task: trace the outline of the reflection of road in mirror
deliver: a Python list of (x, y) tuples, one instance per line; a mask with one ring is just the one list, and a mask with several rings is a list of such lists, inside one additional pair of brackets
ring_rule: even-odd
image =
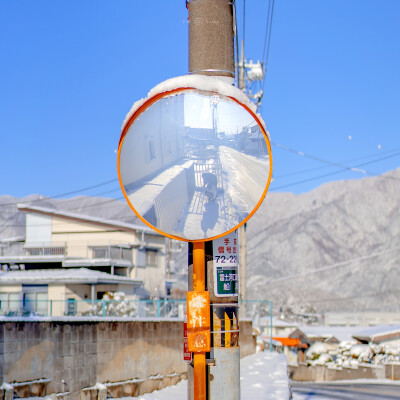
[(268, 167), (267, 161), (261, 160), (233, 149), (221, 145), (218, 156), (219, 162), (214, 159), (198, 162), (189, 161), (171, 166), (153, 178), (145, 181), (139, 186), (132, 188), (126, 186), (126, 190), (132, 205), (150, 224), (164, 232), (168, 232), (176, 236), (191, 240), (212, 237), (231, 229), (242, 221), (254, 208), (261, 196), (266, 184)]
[(234, 221), (229, 220), (226, 216), (225, 197), (217, 195), (216, 200), (210, 200), (205, 191), (203, 190), (196, 190), (194, 193), (190, 203), (186, 209), (184, 210), (178, 223), (175, 228), (175, 232), (179, 232), (179, 236), (184, 237), (190, 240), (201, 239), (218, 235), (219, 232), (224, 232), (238, 224), (238, 218)]
[(219, 157), (224, 173), (224, 188), (228, 193), (233, 205), (238, 213), (248, 215), (256, 205), (262, 195), (268, 180), (269, 166), (269, 159), (257, 159), (256, 157), (242, 153), (229, 147), (221, 146), (219, 152)]
[(204, 207), (205, 211), (204, 211), (202, 220), (201, 221), (201, 228), (204, 233), (204, 238), (210, 237), (207, 234), (209, 229), (212, 233), (218, 220), (219, 214), (219, 207), (218, 202), (213, 199), (209, 199), (207, 203), (206, 203)]

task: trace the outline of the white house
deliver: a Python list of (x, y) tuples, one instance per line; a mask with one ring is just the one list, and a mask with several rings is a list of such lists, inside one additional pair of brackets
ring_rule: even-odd
[[(17, 250), (7, 252), (7, 248), (3, 248), (0, 254), (0, 265), (2, 271), (26, 271), (21, 275), (21, 280), (27, 276), (29, 270), (72, 270), (71, 274), (78, 278), (77, 270), (83, 268), (103, 273), (104, 284), (111, 287), (95, 290), (95, 296), (98, 300), (105, 292), (127, 283), (130, 289), (128, 295), (133, 296), (132, 288), (141, 286), (148, 297), (164, 297), (166, 292), (166, 254), (167, 250), (165, 237), (144, 226), (138, 225), (62, 211), (38, 206), (21, 204), (17, 207), (26, 214), (26, 233), (25, 242)], [(8, 274), (2, 274), (0, 278), (0, 298), (5, 298), (10, 284), (4, 280)], [(57, 274), (53, 271), (51, 279), (57, 280)], [(93, 287), (90, 291), (89, 299), (93, 297)], [(64, 274), (59, 284), (64, 285), (62, 280), (67, 276)], [(92, 273), (92, 280), (96, 281), (96, 277)], [(43, 273), (35, 275), (44, 277)], [(41, 282), (35, 281), (37, 287)], [(46, 278), (42, 284), (47, 284)], [(14, 286), (14, 292), (19, 290)], [(53, 290), (57, 285), (53, 283)]]

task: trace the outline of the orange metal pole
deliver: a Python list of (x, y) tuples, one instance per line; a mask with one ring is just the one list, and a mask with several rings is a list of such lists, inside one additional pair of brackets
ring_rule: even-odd
[(206, 400), (206, 353), (194, 353), (193, 357), (194, 367), (194, 400)]
[[(193, 291), (205, 291), (205, 246), (204, 242), (193, 242)], [(206, 400), (206, 353), (193, 353), (194, 379), (194, 400)]]
[(194, 242), (193, 245), (193, 291), (205, 291), (205, 242)]

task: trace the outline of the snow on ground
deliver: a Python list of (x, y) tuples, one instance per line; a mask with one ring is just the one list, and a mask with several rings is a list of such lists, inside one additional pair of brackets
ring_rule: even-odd
[(246, 357), (241, 361), (241, 400), (286, 400), (290, 398), (289, 382), (286, 358), (283, 354), (266, 352), (259, 352), (254, 355)]
[(223, 170), (227, 175), (227, 182), (228, 186), (227, 190), (232, 200), (232, 202), (237, 208), (235, 212), (248, 215), (255, 207), (261, 198), (267, 184), (270, 170), (269, 159), (258, 159), (255, 157), (225, 146), (220, 146), (219, 154)]
[[(286, 359), (283, 354), (266, 352), (260, 352), (253, 355), (243, 358), (240, 363), (241, 375), (240, 379), (241, 395), (241, 400), (288, 400), (290, 397), (290, 393)], [(187, 381), (180, 381), (177, 385), (171, 386), (159, 391), (157, 391), (134, 398), (123, 398), (123, 400), (187, 400)]]
[(313, 344), (306, 353), (308, 365), (324, 365), (330, 368), (334, 368), (338, 369), (345, 368), (356, 368), (360, 365), (368, 365), (381, 366), (387, 363), (400, 363), (400, 343), (366, 344), (357, 344), (354, 340), (340, 342), (336, 348), (330, 349), (328, 344), (319, 342)]

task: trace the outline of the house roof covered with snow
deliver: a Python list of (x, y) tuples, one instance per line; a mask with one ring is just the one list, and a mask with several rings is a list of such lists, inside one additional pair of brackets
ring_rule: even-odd
[[(295, 328), (299, 325), (296, 323), (285, 321), (275, 317), (272, 318), (272, 323), (273, 327), (282, 328), (287, 328), (291, 327)], [(260, 318), (259, 323), (262, 326), (269, 326), (271, 322), (270, 317), (271, 316), (267, 316)]]
[(60, 217), (80, 222), (88, 222), (110, 227), (115, 228), (121, 229), (127, 231), (138, 231), (153, 235), (160, 236), (160, 234), (149, 228), (143, 225), (134, 224), (121, 222), (121, 221), (106, 219), (100, 217), (96, 217), (64, 211), (59, 210), (51, 208), (37, 206), (33, 206), (28, 204), (18, 204), (18, 209), (21, 211), (40, 214), (44, 215)]
[(310, 339), (317, 338), (323, 338), (324, 340), (328, 340), (332, 338), (336, 338), (339, 342), (352, 340), (353, 336), (366, 329), (365, 327), (335, 326), (301, 326), (300, 328), (303, 333)]
[(353, 335), (354, 338), (363, 342), (370, 342), (379, 343), (396, 339), (400, 339), (400, 324), (396, 325), (380, 325), (364, 328), (357, 333)]
[(85, 268), (61, 268), (59, 269), (40, 269), (9, 271), (0, 272), (0, 286), (4, 285), (27, 284), (33, 285), (36, 284), (91, 284), (125, 284), (142, 285), (144, 281), (106, 273)]

